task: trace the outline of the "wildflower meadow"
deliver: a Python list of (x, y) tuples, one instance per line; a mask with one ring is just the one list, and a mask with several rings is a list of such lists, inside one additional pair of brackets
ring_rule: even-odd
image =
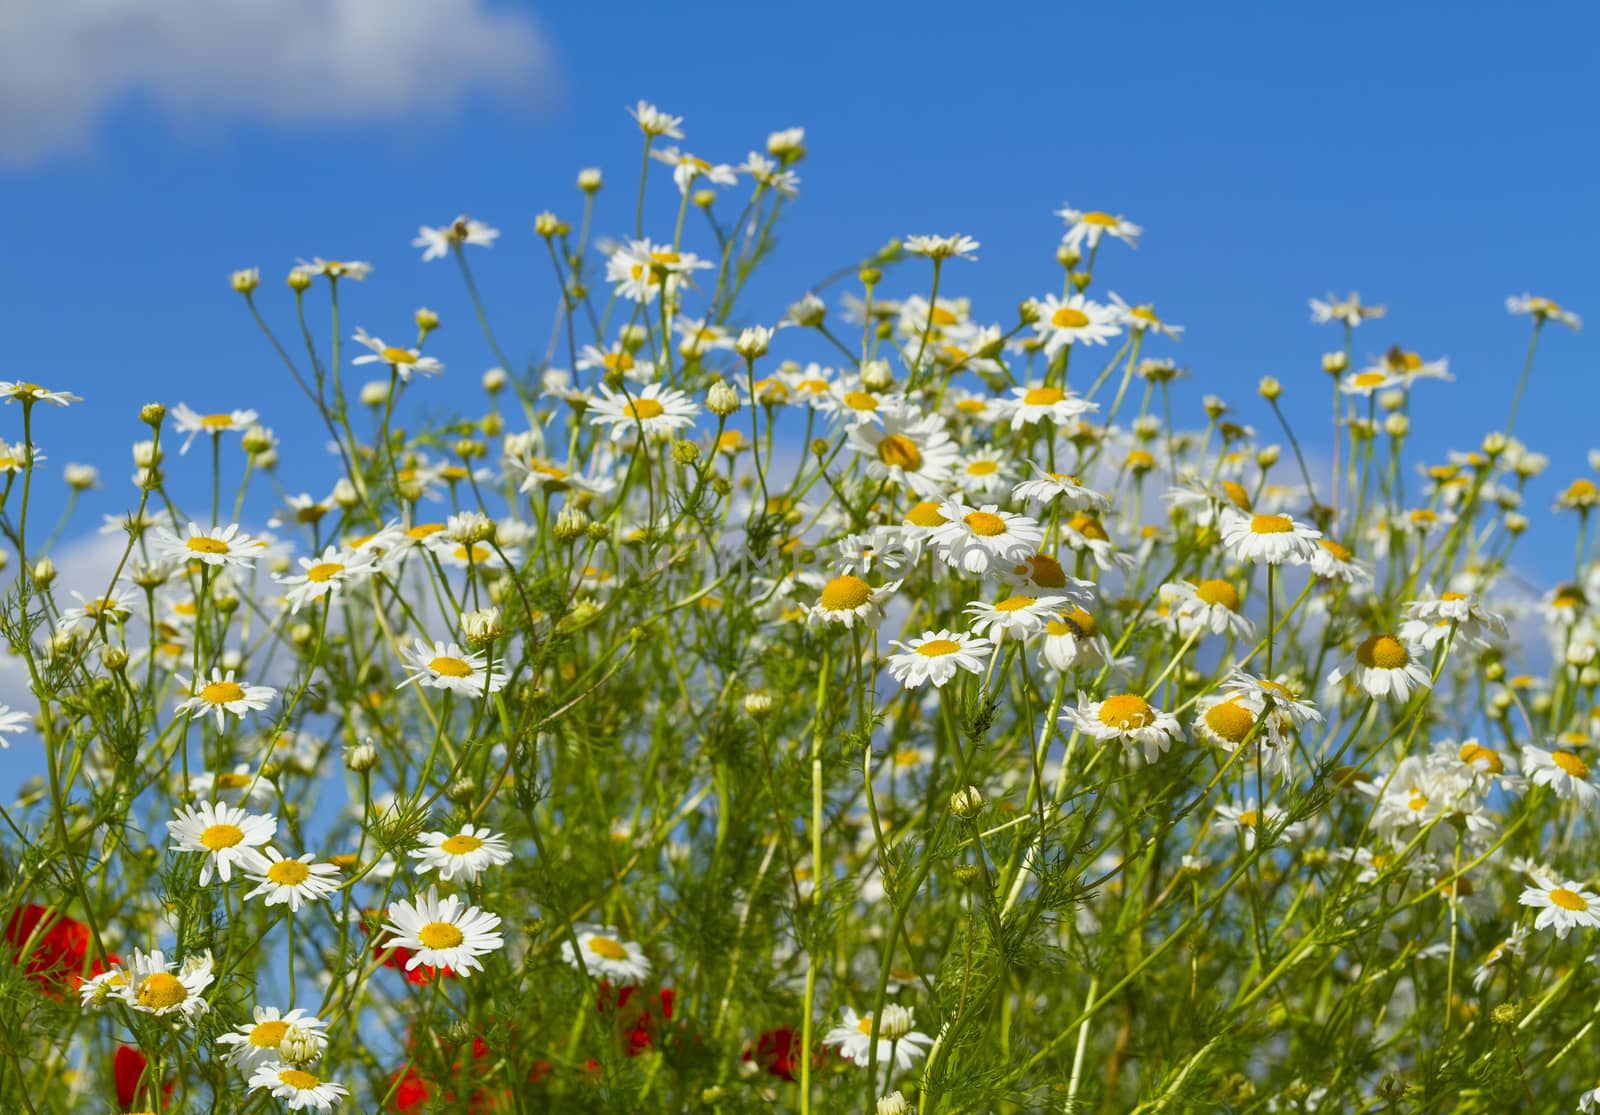
[[(76, 385), (1, 367), (0, 521), (8, 576), (0, 627), (30, 699), (0, 710), (0, 742), (42, 753), (45, 773), (0, 810), (0, 1110), (19, 1113), (610, 1112), (1550, 1113), (1599, 1111), (1599, 565), (1592, 548), (1600, 455), (1524, 442), (1523, 389), (1580, 318), (1544, 293), (1507, 292), (1497, 396), (1463, 399), (1444, 354), (1367, 343), (1385, 308), (1349, 293), (1310, 300), (1321, 365), (1287, 360), (1247, 398), (1177, 398), (1183, 328), (1138, 299), (1140, 227), (1105, 199), (1040, 215), (1039, 271), (1002, 307), (963, 296), (983, 247), (964, 232), (886, 229), (876, 245), (837, 243), (837, 271), (763, 312), (747, 283), (781, 283), (784, 216), (802, 200), (805, 131), (776, 130), (737, 164), (692, 154), (683, 120), (642, 100), (616, 123), (638, 131), (638, 162), (545, 183), (552, 210), (422, 226), (416, 279), (322, 256), (233, 274), (239, 342), (271, 354), (277, 380), (218, 376), (206, 400), (151, 396), (103, 463), (127, 505), (104, 529), (117, 545), (91, 592), (64, 592), (53, 557), (77, 493), (101, 482), (72, 423)], [(473, 266), (511, 244), (561, 291), (556, 306), (521, 305), (549, 340), (531, 355), (503, 347)], [(1532, 584), (1516, 563), (1531, 544), (1573, 555), (1561, 584)], [(280, 451), (323, 461), (325, 484), (298, 495), (276, 481)], [(1413, 449), (1412, 423), (1448, 428), (1459, 450), (1436, 460)], [(474, 317), (444, 321), (424, 305), (445, 284), (469, 294)], [(1524, 499), (1549, 453), (1567, 475), (1558, 501)], [(1280, 398), (1320, 399), (1321, 421), (1294, 429)]]

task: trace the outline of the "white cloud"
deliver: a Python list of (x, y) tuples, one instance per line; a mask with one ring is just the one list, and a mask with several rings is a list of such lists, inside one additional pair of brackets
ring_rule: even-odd
[(0, 162), (22, 165), (91, 146), (103, 116), (124, 98), (145, 97), (178, 120), (249, 119), (284, 125), (325, 125), (378, 119), (433, 118), (457, 108), (469, 93), (486, 92), (522, 105), (547, 101), (557, 82), (548, 42), (528, 12), (483, 0), (5, 0), (0, 5)]

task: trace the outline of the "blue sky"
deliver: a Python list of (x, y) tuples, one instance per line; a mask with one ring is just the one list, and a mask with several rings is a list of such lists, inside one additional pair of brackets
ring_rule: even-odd
[[(467, 212), (505, 230), (497, 247), (474, 256), (499, 331), (518, 354), (544, 344), (553, 290), (530, 220), (542, 208), (577, 215), (576, 169), (599, 164), (609, 176), (597, 231), (629, 232), (639, 139), (623, 107), (642, 96), (685, 118), (689, 150), (734, 163), (778, 126), (805, 125), (810, 152), (777, 260), (754, 290), (756, 310), (774, 315), (814, 280), (898, 234), (964, 231), (982, 240), (981, 259), (953, 276), (983, 319), (1010, 322), (1019, 298), (1053, 290), (1061, 202), (1123, 213), (1148, 229), (1137, 252), (1113, 244), (1102, 262), (1103, 284), (1189, 328), (1172, 354), (1194, 371), (1184, 395), (1218, 392), (1273, 438), (1252, 390), (1258, 375), (1277, 374), (1311, 448), (1326, 444), (1328, 385), (1317, 364), (1338, 333), (1308, 324), (1307, 297), (1356, 288), (1391, 314), (1358, 334), (1358, 357), (1399, 344), (1450, 359), (1459, 383), (1419, 387), (1415, 426), (1429, 455), (1473, 444), (1504, 415), (1528, 328), (1504, 312), (1504, 297), (1530, 289), (1600, 321), (1600, 229), (1593, 216), (1597, 101), (1589, 48), (1600, 31), (1600, 10), (1582, 4), (1014, 4), (610, 5), (286, 0), (276, 21), (245, 0), (128, 0), (124, 26), (102, 26), (90, 0), (23, 0), (1, 16), (0, 182), (6, 229), (0, 288), (7, 323), (0, 375), (71, 388), (87, 403), (46, 418), (36, 438), (56, 466), (77, 459), (100, 465), (108, 483), (87, 510), (118, 511), (133, 504), (128, 452), (141, 402), (184, 400), (204, 411), (253, 406), (283, 439), (286, 486), (323, 493), (330, 483), (312, 417), (226, 285), (230, 269), (261, 265), (266, 312), (288, 325), (282, 275), (298, 255), (369, 258), (378, 270), (346, 303), (347, 326), (403, 335), (416, 305), (438, 308), (447, 323), (435, 350), (464, 381), (491, 365), (448, 261), (423, 265), (409, 242), (417, 227)], [(1595, 401), (1596, 338), (1549, 330), (1521, 428), (1553, 461), (1529, 508), (1537, 523), (1556, 487), (1585, 469)], [(334, 19), (314, 54), (280, 25)], [(1534, 561), (1554, 578), (1571, 553), (1564, 539)], [(657, 193), (653, 228), (669, 234), (675, 197)], [(202, 463), (170, 469), (199, 481)]]

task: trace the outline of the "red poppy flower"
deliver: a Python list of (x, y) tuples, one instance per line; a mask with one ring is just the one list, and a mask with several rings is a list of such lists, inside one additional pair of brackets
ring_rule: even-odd
[[(744, 1052), (743, 1059), (747, 1062), (753, 1061), (770, 1074), (790, 1082), (795, 1081), (802, 1053), (799, 1035), (792, 1027), (783, 1026), (760, 1034), (755, 1044)], [(813, 1055), (813, 1065), (820, 1064), (820, 1055)]]
[[(119, 1045), (113, 1057), (113, 1072), (119, 1107), (129, 1108), (137, 1101), (140, 1086), (144, 1079), (148, 1065), (147, 1059), (137, 1047), (126, 1045)], [(176, 1082), (175, 1076), (163, 1085), (163, 1095), (170, 1097)]]
[[(64, 985), (67, 990), (75, 992), (83, 977), (91, 939), (88, 926), (48, 907), (29, 905), (14, 911), (7, 923), (4, 937), (14, 948), (13, 961), (24, 966), (28, 977), (54, 995)], [(95, 961), (88, 973), (91, 977), (106, 971), (104, 962)]]

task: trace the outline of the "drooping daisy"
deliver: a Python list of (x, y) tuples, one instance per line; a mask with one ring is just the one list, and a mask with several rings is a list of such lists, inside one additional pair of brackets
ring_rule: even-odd
[(620, 440), (640, 432), (649, 439), (667, 436), (678, 430), (693, 425), (700, 409), (684, 392), (651, 382), (631, 397), (601, 384), (598, 396), (589, 405), (589, 421), (611, 426), (611, 439)]
[(214, 871), (223, 882), (230, 882), (233, 864), (237, 864), (246, 872), (264, 872), (268, 864), (260, 849), (272, 839), (277, 830), (278, 820), (272, 815), (251, 813), (228, 805), (203, 801), (194, 806), (179, 806), (175, 820), (165, 822), (175, 851), (200, 853), (204, 855), (199, 880), (202, 886), (208, 884)]
[(1253, 563), (1282, 564), (1302, 564), (1311, 561), (1320, 532), (1297, 522), (1285, 514), (1244, 514), (1229, 506), (1221, 509), (1221, 533), (1223, 541), (1239, 559)]
[(1557, 938), (1562, 940), (1574, 927), (1600, 928), (1600, 896), (1588, 890), (1578, 882), (1536, 873), (1531, 876), (1534, 885), (1525, 888), (1519, 898), (1520, 904), (1539, 910), (1534, 925), (1535, 930), (1554, 928)]
[(180, 686), (190, 695), (176, 706), (176, 712), (202, 716), (214, 712), (219, 732), (225, 728), (226, 716), (231, 714), (242, 719), (247, 712), (265, 710), (277, 695), (277, 690), (269, 686), (245, 685), (235, 680), (235, 671), (229, 670), (224, 673), (219, 667), (212, 667), (209, 682), (196, 686), (180, 675), (177, 679)]
[(1111, 660), (1112, 653), (1109, 641), (1100, 631), (1095, 617), (1081, 606), (1060, 612), (1046, 621), (1039, 660), (1041, 665), (1062, 673), (1078, 667), (1091, 667), (1104, 665)]
[(1523, 295), (1508, 297), (1506, 303), (1508, 311), (1513, 314), (1533, 316), (1536, 321), (1554, 320), (1575, 331), (1581, 330), (1581, 318), (1576, 314), (1566, 310), (1553, 300), (1525, 293)]
[(250, 1092), (265, 1090), (273, 1097), (285, 1101), (289, 1111), (314, 1109), (320, 1112), (330, 1112), (348, 1092), (347, 1088), (335, 1082), (323, 1080), (320, 1076), (301, 1067), (294, 1067), (280, 1059), (260, 1065), (248, 1080)]
[(1400, 635), (1428, 650), (1445, 638), (1453, 627), (1458, 638), (1474, 646), (1486, 646), (1490, 635), (1505, 638), (1509, 629), (1503, 617), (1484, 608), (1480, 600), (1471, 594), (1445, 591), (1436, 598), (1411, 601), (1402, 606), (1407, 618), (1401, 625)]
[(449, 224), (439, 227), (421, 226), (417, 237), (413, 239), (412, 246), (424, 249), (422, 258), (425, 262), (444, 257), (453, 245), (459, 244), (489, 247), (501, 233), (483, 222), (461, 215)]
[(175, 972), (160, 949), (148, 953), (135, 949), (124, 969), (126, 982), (120, 988), (120, 996), (134, 1010), (159, 1016), (180, 1012), (187, 1020), (207, 1011), (208, 1005), (202, 994), (213, 981), (213, 962), (209, 953), (190, 958)]
[(259, 885), (244, 894), (245, 900), (263, 894), (266, 906), (287, 905), (291, 912), (297, 912), (303, 904), (320, 900), (338, 889), (339, 867), (332, 864), (316, 863), (312, 854), (308, 853), (297, 858), (285, 858), (276, 848), (268, 847), (264, 850), (265, 868), (249, 871), (250, 878)]
[(1136, 559), (1132, 554), (1119, 552), (1113, 544), (1101, 519), (1086, 512), (1076, 512), (1061, 525), (1061, 537), (1071, 550), (1088, 553), (1101, 570), (1121, 569), (1127, 571), (1132, 569)]
[(955, 500), (946, 500), (938, 509), (946, 521), (934, 530), (931, 539), (934, 548), (948, 564), (972, 574), (983, 574), (997, 568), (1011, 568), (1025, 561), (1036, 552), (1043, 539), (1043, 532), (1036, 520), (1029, 517), (1001, 511), (992, 503), (975, 508)]
[(1263, 710), (1272, 706), (1267, 728), (1281, 737), (1310, 723), (1322, 723), (1324, 718), (1311, 701), (1296, 691), (1283, 679), (1270, 679), (1254, 676), (1236, 668), (1224, 680), (1224, 693), (1231, 696), (1241, 695), (1247, 698), (1253, 708)]
[(1428, 688), (1431, 684), (1430, 672), (1415, 658), (1415, 649), (1390, 634), (1377, 634), (1367, 638), (1358, 645), (1352, 659), (1333, 670), (1329, 676), (1329, 685), (1338, 686), (1345, 677), (1354, 677), (1360, 688), (1377, 700), (1391, 698), (1402, 702), (1408, 699), (1413, 691)]
[(1101, 211), (1082, 211), (1074, 209), (1064, 203), (1063, 208), (1054, 212), (1070, 226), (1063, 238), (1063, 244), (1081, 251), (1084, 246), (1092, 250), (1098, 246), (1103, 236), (1109, 235), (1121, 240), (1131, 247), (1136, 247), (1137, 239), (1144, 229), (1118, 215), (1114, 215)]
[(278, 1008), (257, 1005), (253, 1010), (254, 1022), (238, 1024), (234, 1029), (218, 1037), (217, 1042), (226, 1050), (225, 1059), (231, 1066), (249, 1075), (262, 1065), (285, 1059), (278, 1048), (292, 1025), (309, 1035), (314, 1047), (320, 1049), (326, 1046), (326, 1022), (298, 1007), (283, 1014)]
[(1054, 617), (1061, 607), (1069, 604), (1068, 598), (1063, 596), (1047, 596), (1019, 595), (1010, 596), (993, 603), (977, 600), (966, 607), (966, 612), (974, 616), (972, 627), (974, 634), (998, 642), (1008, 638), (1026, 640), (1042, 631), (1047, 621)]
[(0, 395), (4, 395), (6, 404), (16, 401), (25, 403), (46, 402), (59, 407), (64, 407), (82, 401), (81, 397), (70, 392), (48, 389), (37, 384), (20, 381), (0, 381)]
[(1310, 559), (1312, 570), (1316, 576), (1342, 580), (1349, 584), (1364, 583), (1370, 579), (1371, 573), (1362, 563), (1357, 560), (1349, 549), (1332, 539), (1318, 538)]
[(1100, 740), (1115, 739), (1142, 749), (1144, 761), (1152, 763), (1182, 737), (1182, 729), (1174, 715), (1152, 707), (1144, 697), (1131, 693), (1116, 694), (1099, 701), (1092, 701), (1080, 692), (1077, 706), (1062, 712), (1062, 719), (1091, 737)]
[(1181, 581), (1162, 588), (1174, 590), (1170, 606), (1178, 620), (1180, 633), (1186, 637), (1196, 629), (1217, 634), (1228, 634), (1238, 638), (1248, 638), (1253, 631), (1253, 623), (1240, 613), (1241, 598), (1237, 587), (1230, 582), (1218, 579), (1206, 579), (1195, 583)]
[(289, 575), (274, 575), (274, 579), (289, 590), (284, 596), (295, 613), (312, 600), (335, 596), (345, 585), (369, 576), (374, 572), (377, 555), (370, 550), (347, 550), (330, 544), (318, 558), (297, 557), (300, 571)]
[(964, 633), (942, 629), (924, 631), (922, 635), (905, 642), (891, 640), (891, 646), (902, 648), (899, 653), (888, 656), (889, 674), (907, 688), (916, 688), (931, 682), (937, 688), (942, 687), (963, 670), (975, 674), (982, 673), (984, 656), (992, 650), (990, 641)]
[(1560, 749), (1549, 750), (1526, 744), (1522, 749), (1524, 773), (1536, 784), (1548, 787), (1562, 800), (1575, 800), (1586, 806), (1593, 805), (1600, 797), (1600, 787), (1595, 784), (1590, 765), (1573, 751)]
[(469, 823), (453, 834), (436, 831), (422, 832), (418, 838), (421, 846), (410, 851), (410, 856), (421, 861), (416, 868), (420, 874), (437, 868), (441, 882), (459, 881), (474, 882), (485, 869), (510, 862), (513, 857), (504, 837), (485, 827), (475, 827)]
[(647, 980), (652, 964), (640, 944), (624, 940), (614, 927), (586, 923), (573, 926), (575, 936), (582, 953), (581, 963), (569, 939), (563, 940), (561, 951), (564, 961), (573, 967), (587, 970), (591, 977), (623, 984), (640, 984)]
[(239, 409), (202, 415), (181, 401), (173, 408), (171, 415), (176, 432), (189, 434), (180, 450), (180, 454), (187, 452), (196, 436), (203, 433), (214, 436), (229, 432), (242, 432), (250, 428), (258, 419), (258, 412), (252, 409)]
[(951, 438), (944, 419), (937, 414), (923, 415), (910, 405), (887, 404), (880, 409), (881, 423), (858, 423), (848, 430), (847, 441), (850, 448), (867, 459), (866, 473), (871, 479), (905, 485), (922, 498), (932, 498), (942, 494), (950, 482), (960, 451)]
[[(907, 1071), (925, 1056), (934, 1039), (928, 1035), (914, 1029), (914, 1015), (911, 1009), (888, 1003), (884, 1008), (877, 1026), (877, 1063), (886, 1069), (891, 1063), (899, 1071)], [(850, 1006), (841, 1009), (842, 1024), (831, 1028), (824, 1038), (824, 1044), (836, 1047), (843, 1058), (861, 1067), (869, 1067), (873, 1061), (872, 1038), (874, 1020), (872, 1015), (859, 1015)]]
[(445, 370), (443, 363), (433, 357), (422, 355), (420, 349), (399, 347), (388, 345), (381, 339), (368, 334), (359, 326), (352, 338), (370, 351), (354, 358), (351, 364), (358, 365), (381, 363), (388, 365), (402, 382), (408, 382), (412, 375), (425, 376), (438, 376)]
[(1015, 500), (1032, 505), (1058, 505), (1065, 510), (1102, 512), (1109, 508), (1110, 502), (1108, 497), (1082, 484), (1078, 478), (1069, 474), (1045, 472), (1033, 464), (1038, 477), (1019, 483), (1013, 488), (1012, 495)]
[(1087, 298), (1081, 294), (1074, 294), (1065, 299), (1050, 295), (1036, 301), (1036, 317), (1033, 327), (1047, 357), (1053, 359), (1062, 348), (1076, 344), (1103, 345), (1122, 332), (1117, 311)]
[(435, 641), (431, 643), (418, 636), (411, 647), (402, 649), (402, 656), (411, 674), (397, 688), (415, 683), (460, 694), (474, 699), (498, 691), (506, 684), (507, 676), (497, 664), (491, 668), (483, 653), (466, 651), (454, 642)]
[(466, 906), (455, 895), (439, 898), (436, 887), (432, 887), (414, 901), (398, 900), (391, 905), (384, 928), (390, 934), (383, 942), (385, 947), (406, 948), (412, 954), (405, 967), (410, 971), (421, 965), (437, 968), (447, 967), (463, 977), (483, 967), (478, 957), (502, 948), (504, 940), (496, 930), (501, 920), (498, 916), (473, 906)]
[(163, 529), (156, 532), (153, 548), (157, 555), (178, 562), (199, 561), (214, 567), (234, 566), (250, 567), (263, 547), (249, 535), (240, 532), (238, 524), (204, 529), (192, 521), (187, 524), (185, 536), (181, 537), (172, 531)]
[(1025, 425), (1046, 421), (1058, 427), (1065, 427), (1082, 415), (1097, 410), (1099, 405), (1084, 400), (1074, 393), (1057, 387), (1040, 384), (1031, 384), (1026, 386), (1012, 388), (1009, 398), (998, 399), (995, 404), (1009, 419), (1012, 430), (1021, 430)]

